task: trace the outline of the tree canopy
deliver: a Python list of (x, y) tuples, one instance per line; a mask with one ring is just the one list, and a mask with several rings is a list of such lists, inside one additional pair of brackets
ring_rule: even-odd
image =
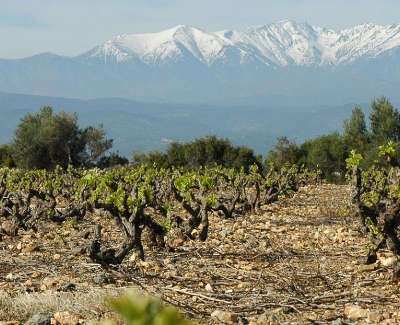
[(253, 164), (260, 164), (258, 157), (255, 156), (253, 150), (243, 146), (235, 146), (227, 139), (221, 139), (214, 136), (208, 136), (206, 137), (197, 139), (183, 144), (176, 142), (170, 144), (165, 153), (155, 151), (147, 154), (142, 154), (138, 152), (134, 152), (133, 160), (137, 163), (154, 163), (161, 167), (183, 167), (191, 169), (197, 168), (201, 166), (209, 166), (217, 164), (224, 167), (240, 169), (242, 166), (246, 169)]
[(102, 157), (112, 146), (113, 139), (106, 139), (105, 131), (102, 125), (96, 127), (90, 126), (82, 129), (78, 125), (78, 119), (77, 114), (68, 114), (64, 112), (55, 113), (52, 107), (46, 106), (41, 108), (38, 113), (30, 114), (26, 114), (21, 120), (15, 132), (15, 135), (11, 147), (11, 155), (18, 167), (28, 169), (36, 168), (43, 169), (51, 169), (58, 165), (66, 167), (70, 164), (76, 167), (83, 166), (90, 166)]
[(343, 139), (346, 145), (350, 148), (359, 150), (363, 150), (365, 145), (369, 140), (369, 135), (365, 119), (365, 115), (360, 106), (356, 106), (353, 110), (350, 119), (344, 121), (343, 128)]
[[(367, 123), (363, 109), (358, 106), (354, 107), (349, 118), (343, 122), (343, 131), (320, 136), (306, 141), (299, 145), (285, 137), (281, 137), (262, 163), (262, 156), (256, 156), (250, 148), (243, 146), (235, 146), (229, 140), (212, 136), (208, 136), (184, 143), (176, 142), (171, 143), (165, 152), (153, 151), (146, 154), (134, 151), (133, 162), (138, 164), (145, 163), (155, 164), (160, 167), (183, 167), (191, 170), (203, 166), (219, 165), (224, 167), (248, 170), (251, 165), (257, 164), (261, 170), (266, 165), (274, 165), (277, 169), (287, 164), (295, 164), (312, 169), (320, 168), (325, 177), (332, 179), (332, 175), (344, 176), (345, 161), (352, 149), (362, 154), (364, 167), (380, 163), (379, 148), (390, 140), (400, 148), (400, 113), (385, 96), (371, 101), (371, 111), (369, 115), (369, 123)], [(103, 168), (130, 163), (127, 159), (117, 153), (105, 154), (112, 146), (113, 141), (106, 138), (106, 133), (102, 125), (79, 128), (77, 114), (69, 114), (62, 111), (57, 113), (50, 106), (44, 106), (39, 112), (25, 115), (21, 120), (16, 130), (12, 144), (0, 146), (0, 166), (15, 167), (28, 169), (39, 168), (51, 169), (58, 165), (65, 167), (69, 165), (76, 167), (96, 166)], [(395, 157), (394, 161), (400, 161), (400, 157)]]
[(400, 141), (400, 114), (398, 110), (394, 108), (390, 101), (386, 97), (382, 96), (382, 97), (378, 99), (374, 99), (371, 103), (371, 107), (372, 111), (370, 117), (371, 135), (375, 141), (380, 142), (385, 142), (391, 140), (396, 141)]
[[(351, 150), (355, 150), (364, 157), (362, 164), (365, 167), (375, 164), (381, 163), (382, 158), (379, 155), (379, 147), (391, 140), (396, 146), (400, 146), (400, 114), (385, 96), (372, 100), (371, 105), (371, 112), (369, 116), (369, 126), (367, 125), (364, 112), (361, 107), (357, 106), (353, 108), (350, 118), (344, 121), (342, 135), (337, 132), (326, 135), (320, 136), (304, 142), (299, 146), (285, 137), (278, 138), (277, 144), (274, 148), (268, 155), (266, 159), (266, 163), (274, 163), (278, 168), (287, 163), (291, 164), (295, 163), (299, 165), (303, 165), (311, 169), (320, 168), (327, 179), (334, 179), (338, 174), (340, 179), (344, 176), (345, 164), (345, 160), (349, 155)], [(400, 161), (400, 157), (396, 157), (396, 161)]]

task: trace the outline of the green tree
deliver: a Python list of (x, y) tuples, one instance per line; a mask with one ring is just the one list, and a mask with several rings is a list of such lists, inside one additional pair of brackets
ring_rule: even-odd
[(227, 166), (235, 168), (239, 170), (242, 166), (247, 172), (249, 169), (249, 167), (255, 164), (259, 166), (260, 170), (262, 169), (262, 156), (255, 156), (253, 150), (247, 147), (243, 146), (240, 147), (235, 149), (236, 153), (236, 157), (231, 164), (224, 164)]
[(101, 125), (97, 128), (91, 126), (84, 129), (79, 128), (77, 121), (78, 119), (76, 114), (68, 114), (64, 112), (54, 113), (52, 107), (44, 106), (38, 113), (25, 115), (21, 120), (16, 130), (13, 142), (11, 148), (12, 156), (17, 166), (24, 169), (41, 168), (50, 169), (58, 165), (65, 167), (70, 164), (76, 167), (93, 165), (96, 161), (104, 155), (106, 151), (112, 147), (112, 140), (105, 138), (105, 131)]
[(239, 169), (243, 167), (247, 170), (249, 166), (256, 164), (261, 167), (261, 158), (255, 156), (253, 150), (243, 146), (233, 146), (229, 140), (217, 138), (216, 136), (207, 136), (207, 137), (193, 140), (195, 141), (181, 144), (177, 142), (171, 143), (167, 149), (165, 154), (157, 151), (144, 154), (138, 152), (134, 152), (133, 157), (133, 162), (137, 164), (144, 163), (154, 163), (161, 167), (184, 167), (190, 169), (197, 168), (201, 166), (210, 166), (216, 164), (230, 168), (234, 167)]
[(11, 155), (11, 149), (9, 145), (5, 144), (4, 143), (1, 147), (0, 145), (0, 167), (15, 167), (15, 163)]
[(201, 166), (210, 166), (216, 164), (226, 167), (231, 168), (231, 167), (238, 168), (244, 167), (246, 169), (255, 163), (258, 163), (257, 157), (255, 157), (253, 150), (246, 147), (233, 146), (231, 142), (227, 139), (222, 139), (215, 136), (207, 136), (207, 137), (193, 140), (194, 141), (183, 144), (171, 144), (167, 151), (168, 158), (171, 165), (178, 166), (184, 166), (190, 168), (197, 168)]
[(397, 109), (394, 109), (392, 104), (390, 102), (386, 97), (382, 96), (382, 97), (378, 99), (374, 99), (371, 103), (371, 107), (372, 111), (369, 117), (370, 119), (371, 134), (373, 138), (373, 141), (380, 143), (386, 142), (390, 140), (396, 141), (400, 141), (400, 115)]
[(302, 156), (299, 160), (299, 163), (304, 164), (309, 168), (313, 170), (320, 169), (325, 177), (330, 178), (336, 173), (342, 174), (345, 169), (345, 161), (347, 154), (345, 146), (341, 136), (336, 132), (331, 134), (319, 137), (315, 139), (306, 141), (301, 145), (300, 150)]
[(170, 166), (167, 155), (161, 152), (157, 151), (150, 151), (147, 155), (145, 161), (146, 163), (150, 164), (154, 164), (159, 167), (162, 168), (167, 168)]
[[(92, 165), (99, 161), (99, 159), (103, 158), (105, 152), (109, 150), (112, 146), (113, 140), (111, 139), (106, 139), (106, 133), (102, 124), (97, 127), (90, 126), (80, 131), (85, 148), (82, 152), (78, 153), (81, 157), (79, 158), (87, 165)], [(105, 158), (113, 159), (119, 155), (112, 154)]]
[(344, 121), (343, 130), (343, 139), (346, 145), (350, 149), (355, 149), (359, 152), (363, 152), (368, 142), (369, 135), (367, 127), (365, 120), (365, 115), (360, 106), (356, 106), (353, 110), (350, 119)]
[(287, 137), (279, 137), (277, 143), (274, 147), (274, 149), (269, 152), (265, 162), (266, 166), (272, 163), (278, 168), (282, 168), (281, 167), (286, 164), (296, 164), (299, 158), (300, 150), (294, 141), (290, 141)]
[(101, 157), (96, 164), (99, 168), (109, 168), (117, 166), (122, 166), (128, 164), (129, 164), (129, 160), (125, 157), (121, 156), (117, 153), (111, 153), (110, 155), (104, 156)]
[[(170, 166), (186, 166), (188, 163), (188, 158), (185, 154), (185, 146), (177, 142), (172, 142), (167, 149), (166, 156), (165, 158)], [(153, 154), (154, 157), (162, 161), (161, 155), (160, 157), (158, 157)]]

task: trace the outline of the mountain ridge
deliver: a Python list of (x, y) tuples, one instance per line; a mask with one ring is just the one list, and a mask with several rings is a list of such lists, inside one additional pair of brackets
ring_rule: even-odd
[(36, 95), (87, 99), (103, 97), (118, 97), (143, 101), (191, 104), (233, 105), (238, 104), (258, 105), (267, 102), (272, 105), (341, 105), (351, 102), (359, 102), (369, 98), (385, 95), (400, 102), (400, 24), (385, 25), (365, 24), (339, 31), (286, 20), (281, 22), (236, 30), (226, 30), (211, 32), (185, 25), (179, 25), (158, 33), (142, 34), (122, 34), (75, 57), (58, 56), (52, 53), (45, 53), (22, 59), (14, 60), (0, 59), (0, 91), (15, 93), (28, 93)]
[[(209, 32), (204, 29), (188, 25), (178, 25), (156, 33), (121, 34), (87, 51), (75, 56), (64, 56), (51, 52), (45, 52), (22, 58), (1, 60), (23, 60), (33, 57), (44, 56), (74, 59), (116, 56), (116, 62), (124, 62), (132, 59), (139, 58), (145, 63), (151, 62), (151, 54), (159, 58), (166, 54), (163, 50), (172, 50), (165, 47), (174, 41), (184, 45), (198, 59), (209, 64), (219, 56), (226, 45), (236, 47), (242, 51), (245, 56), (261, 54), (265, 63), (272, 63), (283, 66), (293, 63), (300, 65), (307, 65), (307, 60), (296, 60), (298, 54), (303, 55), (307, 53), (287, 53), (286, 57), (278, 55), (282, 49), (297, 50), (290, 47), (294, 45), (308, 45), (303, 49), (322, 53), (325, 60), (320, 61), (321, 65), (327, 63), (338, 64), (358, 58), (368, 54), (377, 56), (396, 47), (400, 46), (400, 23), (381, 25), (373, 23), (360, 24), (353, 27), (336, 30), (287, 19), (273, 23), (248, 27), (240, 29), (229, 29), (213, 32)], [(352, 41), (363, 41), (363, 47), (354, 45), (348, 48)], [(332, 53), (328, 52), (333, 49), (341, 56), (332, 58)], [(354, 55), (349, 57), (342, 54), (346, 52)], [(306, 39), (307, 43), (300, 43)], [(200, 47), (198, 43), (203, 43)]]
[(145, 64), (156, 65), (164, 61), (175, 60), (183, 54), (180, 44), (201, 62), (210, 66), (222, 58), (226, 58), (228, 50), (232, 51), (240, 57), (241, 62), (258, 60), (266, 65), (279, 66), (297, 65), (302, 66), (336, 65), (354, 61), (365, 56), (373, 58), (400, 45), (400, 24), (380, 25), (371, 23), (358, 25), (352, 28), (343, 29), (338, 31), (304, 23), (300, 23), (290, 20), (284, 20), (276, 23), (251, 27), (240, 30), (225, 30), (212, 32), (186, 25), (180, 25), (157, 33), (137, 34), (121, 34), (85, 53), (79, 56), (85, 58), (102, 58), (106, 63), (108, 58), (113, 58), (115, 62), (124, 62), (134, 59), (138, 59)]

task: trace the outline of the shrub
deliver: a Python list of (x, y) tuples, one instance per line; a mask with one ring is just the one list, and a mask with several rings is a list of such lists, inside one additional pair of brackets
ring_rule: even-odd
[(155, 298), (139, 296), (136, 292), (132, 291), (120, 298), (110, 299), (110, 305), (128, 325), (189, 325), (191, 323), (184, 319), (175, 308), (164, 306), (160, 300)]
[(15, 167), (15, 163), (11, 155), (11, 147), (5, 144), (1, 146), (0, 147), (0, 167), (6, 167), (10, 168), (11, 167)]

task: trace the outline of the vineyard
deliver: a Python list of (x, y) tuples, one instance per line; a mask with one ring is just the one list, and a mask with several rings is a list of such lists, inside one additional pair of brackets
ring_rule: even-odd
[(374, 166), (364, 171), (360, 166), (361, 156), (355, 153), (347, 160), (349, 185), (329, 185), (322, 182), (319, 173), (292, 166), (262, 170), (255, 164), (246, 171), (216, 167), (206, 167), (193, 171), (178, 168), (162, 169), (147, 165), (106, 169), (62, 169), (25, 171), (5, 168), (0, 170), (0, 320), (25, 321), (35, 314), (64, 312), (77, 324), (90, 319), (104, 319), (114, 317), (103, 302), (103, 295), (118, 295), (126, 288), (134, 287), (145, 293), (161, 297), (163, 301), (178, 308), (187, 318), (202, 323), (324, 323), (341, 319), (397, 322), (400, 316), (397, 312), (399, 293), (396, 282), (400, 277), (397, 259), (399, 254), (400, 168), (396, 166), (389, 147), (381, 149), (388, 162), (386, 166)]
[[(234, 214), (250, 212), (254, 214), (261, 205), (275, 202), (280, 195), (296, 191), (301, 185), (311, 180), (315, 181), (318, 175), (309, 172), (299, 173), (297, 167), (285, 168), (277, 172), (272, 170), (264, 176), (259, 172), (257, 166), (253, 165), (248, 173), (219, 168), (206, 168), (193, 172), (159, 169), (146, 166), (131, 169), (125, 168), (106, 170), (95, 169), (91, 170), (75, 170), (71, 168), (65, 174), (60, 167), (51, 173), (43, 170), (26, 172), (19, 170), (5, 169), (1, 170), (0, 194), (2, 198), (1, 214), (8, 220), (3, 230), (9, 235), (17, 236), (19, 228), (37, 230), (37, 222), (46, 219), (50, 222), (62, 222), (68, 220), (81, 221), (88, 213), (101, 215), (107, 213), (116, 220), (125, 236), (124, 240), (117, 249), (103, 247), (101, 237), (101, 224), (96, 226), (93, 236), (93, 242), (89, 249), (89, 255), (93, 261), (98, 262), (106, 267), (111, 264), (121, 264), (127, 254), (134, 250), (140, 259), (144, 261), (144, 252), (142, 238), (143, 229), (150, 233), (151, 244), (161, 248), (166, 246), (164, 238), (172, 228), (180, 230), (182, 238), (207, 240), (209, 225), (209, 213), (217, 213), (226, 218), (232, 218)], [(183, 209), (187, 216), (179, 216), (175, 212)]]

